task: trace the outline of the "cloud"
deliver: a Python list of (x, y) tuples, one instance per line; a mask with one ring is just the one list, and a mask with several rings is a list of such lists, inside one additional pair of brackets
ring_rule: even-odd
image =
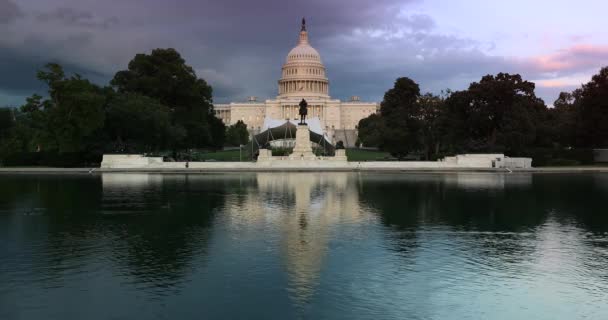
[(19, 18), (23, 16), (23, 14), (21, 10), (17, 4), (10, 0), (0, 0), (0, 25), (10, 23)]
[(79, 11), (72, 8), (61, 7), (49, 12), (40, 13), (36, 18), (39, 21), (44, 23), (53, 22), (57, 22), (72, 26), (90, 28), (108, 28), (118, 23), (119, 19), (116, 17), (101, 18), (97, 17), (92, 13), (88, 11)]
[[(519, 73), (527, 79), (537, 79), (548, 100), (561, 82), (573, 76), (586, 75), (605, 61), (605, 47), (579, 44), (547, 55), (528, 57), (509, 57), (489, 54), (496, 45), (496, 41), (481, 41), (463, 33), (446, 31), (432, 15), (432, 11), (412, 10), (424, 3), (420, 0), (333, 0), (286, 1), (282, 0), (251, 1), (247, 0), (202, 1), (196, 0), (123, 0), (119, 1), (75, 0), (20, 0), (18, 6), (8, 0), (0, 0), (0, 66), (9, 72), (0, 82), (0, 91), (17, 95), (38, 90), (35, 70), (49, 61), (61, 63), (81, 72), (104, 85), (117, 70), (125, 69), (135, 54), (149, 52), (153, 49), (172, 47), (178, 50), (191, 66), (214, 87), (214, 102), (239, 101), (251, 95), (267, 98), (275, 97), (282, 64), (288, 51), (296, 44), (301, 16), (306, 16), (312, 45), (318, 49), (327, 67), (331, 85), (331, 96), (343, 99), (356, 94), (367, 100), (380, 100), (398, 76), (409, 76), (420, 84), (423, 90), (437, 92), (444, 88), (462, 89), (483, 76), (500, 72)], [(576, 44), (586, 39), (577, 37)]]
[(244, 88), (232, 78), (225, 74), (213, 69), (200, 69), (195, 71), (198, 77), (205, 79), (206, 82), (212, 86), (213, 90), (213, 94), (214, 100), (218, 101), (227, 101), (233, 98), (244, 90)]
[(525, 65), (531, 69), (546, 73), (557, 73), (561, 74), (571, 72), (578, 72), (588, 70), (596, 69), (598, 65), (604, 64), (608, 64), (608, 46), (604, 45), (579, 44), (566, 48), (562, 49), (555, 53), (528, 58)]

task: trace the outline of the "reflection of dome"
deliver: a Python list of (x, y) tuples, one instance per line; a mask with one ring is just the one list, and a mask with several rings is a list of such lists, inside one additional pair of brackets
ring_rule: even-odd
[(286, 97), (328, 97), (329, 83), (325, 73), (325, 69), (318, 51), (309, 44), (305, 22), (303, 19), (298, 44), (287, 55), (286, 61), (282, 68), (282, 77), (279, 81), (279, 95)]

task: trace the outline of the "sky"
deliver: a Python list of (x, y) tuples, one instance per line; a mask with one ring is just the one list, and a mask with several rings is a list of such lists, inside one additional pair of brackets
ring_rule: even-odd
[(440, 93), (444, 89), (461, 90), (484, 75), (502, 72), (521, 74), (525, 79), (536, 83), (536, 94), (550, 106), (561, 91), (571, 91), (586, 82), (604, 66), (608, 66), (608, 0), (521, 0), (499, 1), (475, 0), (448, 1), (442, 0), (216, 0), (0, 0), (0, 105), (20, 106), (32, 93), (45, 93), (45, 87), (36, 78), (36, 71), (49, 62), (61, 63), (69, 72), (76, 72), (101, 85), (106, 85), (116, 72), (125, 68), (136, 53), (148, 53), (155, 48), (176, 48), (200, 76), (213, 86), (215, 102), (243, 101), (247, 97), (274, 98), (277, 94), (277, 81), (287, 53), (297, 42), (301, 18), (306, 17), (311, 44), (318, 50), (327, 69), (331, 96), (340, 100), (356, 95), (367, 101), (379, 101), (398, 77), (408, 76), (419, 84), (423, 92)]

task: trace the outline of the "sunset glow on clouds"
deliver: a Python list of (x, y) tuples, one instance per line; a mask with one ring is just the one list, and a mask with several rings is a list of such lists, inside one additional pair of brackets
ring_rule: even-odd
[(597, 45), (579, 44), (571, 47), (560, 50), (556, 53), (535, 57), (531, 58), (532, 64), (542, 72), (550, 72), (561, 73), (591, 69), (595, 69), (599, 62), (608, 63), (608, 45)]
[(115, 72), (124, 68), (135, 54), (161, 47), (175, 47), (193, 68), (214, 87), (214, 100), (220, 102), (241, 100), (250, 95), (269, 98), (276, 95), (276, 81), (286, 54), (296, 42), (301, 16), (307, 16), (312, 45), (318, 49), (328, 69), (332, 96), (343, 99), (355, 95), (378, 102), (397, 77), (407, 76), (418, 82), (423, 90), (437, 93), (443, 89), (460, 90), (487, 74), (502, 72), (517, 73), (537, 84), (537, 93), (549, 106), (562, 90), (570, 90), (589, 80), (603, 66), (608, 66), (608, 21), (604, 16), (608, 6), (605, 1), (533, 1), (515, 0), (508, 2), (469, 0), (454, 2), (434, 0), (319, 0), (297, 1), (269, 0), (260, 1), (238, 0), (210, 1), (186, 0), (0, 0), (0, 105), (20, 105), (32, 92), (43, 92), (44, 88), (35, 78), (35, 71), (49, 61), (61, 62), (69, 70), (80, 73), (98, 83), (105, 85)]

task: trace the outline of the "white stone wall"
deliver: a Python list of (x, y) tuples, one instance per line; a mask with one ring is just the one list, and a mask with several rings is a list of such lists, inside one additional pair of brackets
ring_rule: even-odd
[(491, 168), (532, 168), (532, 158), (517, 158), (505, 157), (504, 154), (465, 154), (463, 155), (459, 155), (452, 157), (447, 157), (442, 160), (442, 162), (452, 165), (474, 168), (482, 167)]
[(594, 162), (601, 163), (608, 163), (608, 149), (594, 149)]
[(130, 154), (122, 155), (107, 155), (103, 155), (101, 168), (133, 168), (148, 167), (151, 165), (159, 164), (163, 164), (163, 159), (160, 157), (145, 157), (142, 155), (134, 155)]
[[(290, 159), (290, 157), (273, 157), (270, 150), (261, 149), (259, 158), (257, 162), (162, 162), (162, 158), (147, 158), (140, 155), (105, 155), (102, 164), (102, 168), (113, 169), (183, 169), (234, 170), (245, 169), (252, 170), (275, 169), (318, 169), (359, 170), (399, 170), (422, 169), (473, 169), (508, 168), (519, 169), (531, 167), (531, 158), (506, 158), (501, 154), (485, 155), (463, 155), (447, 158), (442, 161), (381, 161), (359, 162), (348, 162), (344, 150), (336, 150), (336, 157), (319, 157), (307, 159)], [(498, 166), (492, 164), (493, 159), (501, 159)]]

